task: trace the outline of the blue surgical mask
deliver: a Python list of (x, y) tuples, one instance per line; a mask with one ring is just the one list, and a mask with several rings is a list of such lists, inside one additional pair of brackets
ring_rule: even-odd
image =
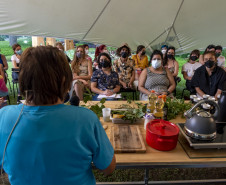
[(156, 69), (160, 67), (161, 67), (162, 63), (161, 64), (161, 60), (155, 59), (154, 61), (153, 59), (151, 63), (153, 68)]
[(22, 54), (22, 50), (19, 50), (15, 51), (16, 54), (21, 55)]

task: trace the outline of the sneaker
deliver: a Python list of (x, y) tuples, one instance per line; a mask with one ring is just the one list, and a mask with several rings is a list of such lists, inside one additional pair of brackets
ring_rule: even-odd
[(17, 104), (20, 104), (22, 102), (19, 100), (22, 100), (22, 96), (18, 96), (17, 99)]

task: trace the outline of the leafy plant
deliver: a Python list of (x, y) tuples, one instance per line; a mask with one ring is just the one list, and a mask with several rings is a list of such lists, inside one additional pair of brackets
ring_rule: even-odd
[[(93, 111), (97, 116), (99, 119), (102, 115), (102, 109), (106, 107), (105, 106), (104, 104), (106, 100), (105, 98), (101, 99), (101, 101), (96, 103), (96, 104), (85, 105), (83, 106)], [(85, 103), (87, 103), (86, 101)]]
[(118, 107), (120, 109), (127, 109), (125, 110), (112, 110), (112, 114), (117, 114), (125, 116), (120, 119), (126, 120), (130, 120), (132, 124), (133, 123), (138, 119), (142, 118), (144, 116), (146, 109), (145, 105), (144, 105), (141, 103), (135, 103), (136, 107), (135, 106), (131, 106), (132, 101), (130, 100), (126, 102), (129, 104), (123, 104)]
[(184, 116), (184, 112), (188, 110), (192, 107), (192, 105), (189, 101), (189, 103), (185, 103), (184, 100), (185, 99), (179, 99), (173, 98), (175, 99), (167, 98), (166, 102), (168, 109), (167, 116), (167, 120), (170, 120), (176, 118), (177, 115), (182, 114), (182, 118)]

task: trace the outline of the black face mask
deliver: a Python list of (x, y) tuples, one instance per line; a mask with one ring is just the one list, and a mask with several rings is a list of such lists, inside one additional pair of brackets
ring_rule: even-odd
[(219, 57), (221, 54), (222, 53), (216, 53), (216, 57)]
[(170, 59), (174, 59), (174, 55), (171, 54), (167, 54), (167, 58)]
[(195, 61), (199, 58), (196, 56), (191, 56), (190, 59), (193, 61)]
[(104, 60), (100, 62), (100, 66), (103, 68), (106, 68), (111, 67), (111, 63), (107, 60)]
[(212, 68), (215, 64), (215, 62), (211, 60), (207, 60), (209, 61), (206, 61), (204, 65), (208, 68)]
[(121, 55), (122, 58), (127, 58), (128, 57), (128, 53), (126, 52), (122, 52)]
[(144, 51), (140, 54), (143, 55), (147, 54), (146, 53), (146, 51)]

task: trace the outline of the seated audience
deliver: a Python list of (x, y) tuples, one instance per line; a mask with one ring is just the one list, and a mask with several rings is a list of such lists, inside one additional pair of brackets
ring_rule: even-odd
[(217, 58), (217, 65), (225, 70), (225, 57), (221, 55), (223, 49), (222, 46), (219, 45), (215, 47), (216, 51), (215, 51)]
[(88, 60), (85, 57), (85, 50), (83, 46), (77, 46), (71, 66), (73, 74), (73, 89), (75, 90), (76, 94), (82, 102), (83, 98), (84, 87), (90, 88), (90, 81), (92, 74), (92, 63)]
[(148, 57), (146, 55), (146, 50), (144, 46), (143, 45), (139, 45), (137, 48), (136, 55), (133, 55), (132, 58), (135, 62), (135, 80), (138, 80), (141, 73), (143, 69), (147, 68), (148, 66)]
[(117, 49), (116, 53), (120, 58), (114, 61), (113, 68), (113, 69), (119, 76), (119, 80), (121, 87), (121, 88), (125, 89), (130, 88), (128, 89), (132, 89), (134, 88), (133, 83), (135, 79), (135, 67), (134, 60), (128, 57), (131, 55), (131, 50), (128, 45), (128, 44), (124, 43), (126, 44), (122, 44), (122, 46)]
[(71, 62), (71, 60), (66, 54), (64, 51), (65, 51), (63, 44), (61, 42), (57, 42), (56, 45), (57, 48), (61, 51), (65, 53), (65, 57), (66, 56), (69, 63)]
[(151, 63), (151, 67), (149, 67), (143, 70), (140, 76), (138, 88), (140, 92), (140, 100), (148, 100), (148, 97), (151, 92), (151, 90), (155, 90), (155, 92), (159, 95), (170, 95), (172, 98), (172, 93), (176, 87), (175, 82), (171, 73), (167, 67), (163, 67), (163, 55), (161, 51), (157, 50), (155, 50), (152, 54), (150, 59)]
[[(13, 66), (14, 70), (18, 70), (19, 71), (19, 65), (22, 52), (23, 52), (20, 45), (18, 44), (14, 44), (12, 47), (14, 54), (15, 55), (12, 55), (11, 59)], [(19, 73), (20, 72), (15, 71), (12, 72), (12, 77), (14, 81), (18, 81)], [(20, 87), (18, 90), (17, 102), (19, 105), (20, 101), (21, 99), (22, 101), (22, 96), (20, 94)]]
[(170, 47), (167, 49), (163, 64), (165, 68), (166, 66), (172, 74), (176, 83), (179, 82), (180, 82), (181, 78), (180, 80), (180, 77), (177, 77), (179, 69), (179, 65), (177, 61), (175, 59), (175, 48), (171, 46), (172, 47)]
[[(6, 106), (0, 110), (0, 126), (1, 130), (0, 135), (0, 160), (4, 162), (2, 165), (5, 172), (8, 174), (10, 183), (18, 185), (27, 184), (35, 185), (39, 184), (46, 185), (58, 185), (87, 184), (92, 185), (96, 184), (94, 176), (92, 172), (92, 163), (106, 174), (111, 174), (115, 167), (115, 163), (114, 150), (97, 116), (91, 111), (82, 107), (72, 106), (63, 104), (63, 100), (65, 95), (71, 87), (72, 77), (71, 70), (65, 55), (56, 48), (51, 46), (39, 46), (35, 48), (31, 47), (25, 50), (21, 57), (19, 81), (21, 92), (26, 98), (26, 103), (15, 106)], [(9, 134), (12, 130), (12, 135)]]
[(107, 53), (101, 53), (97, 59), (97, 62), (99, 66), (99, 70), (94, 71), (93, 75), (91, 79), (91, 88), (92, 92), (96, 93), (97, 95), (93, 97), (93, 100), (97, 100), (97, 96), (100, 94), (107, 95), (105, 96), (110, 96), (114, 94), (119, 92), (120, 90), (119, 78), (117, 73), (113, 71), (112, 70), (111, 65), (112, 67), (111, 58)]
[(195, 72), (193, 77), (192, 78), (192, 86), (196, 88), (195, 89), (197, 93), (200, 97), (203, 97), (204, 94), (207, 94), (211, 96), (215, 96), (216, 100), (219, 94), (220, 95), (222, 91), (223, 85), (226, 79), (226, 73), (221, 67), (217, 66), (217, 59), (215, 53), (216, 52), (207, 51), (207, 52), (203, 54), (204, 60), (204, 65), (198, 68)]
[(89, 45), (88, 44), (84, 44), (83, 46), (85, 49), (85, 58), (88, 59), (92, 64), (92, 58), (88, 55), (89, 53)]
[(191, 80), (194, 74), (195, 70), (201, 66), (202, 66), (198, 61), (197, 63), (198, 57), (199, 59), (200, 54), (199, 50), (193, 50), (190, 55), (187, 63), (184, 64), (182, 68), (182, 72), (183, 76), (186, 81), (186, 88), (191, 92), (189, 93), (194, 94), (196, 93), (195, 89), (191, 86)]
[[(205, 54), (207, 51), (211, 51), (215, 52), (216, 49), (215, 48), (216, 46), (212, 44), (210, 45), (208, 45), (204, 52)], [(204, 64), (204, 60), (203, 55), (200, 55), (199, 60), (199, 61), (203, 66)]]

